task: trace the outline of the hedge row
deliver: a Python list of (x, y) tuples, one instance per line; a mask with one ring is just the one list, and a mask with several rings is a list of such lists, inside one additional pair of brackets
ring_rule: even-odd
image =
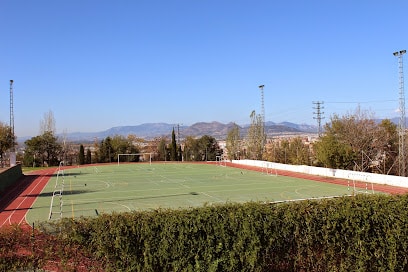
[(79, 220), (63, 220), (57, 227), (61, 232), (61, 239), (68, 244), (86, 246), (96, 259), (104, 263), (107, 271), (408, 271), (408, 196), (365, 195), (327, 200), (268, 205), (260, 203), (232, 204), (204, 207), (186, 210), (162, 210), (104, 215), (94, 218), (83, 218)]

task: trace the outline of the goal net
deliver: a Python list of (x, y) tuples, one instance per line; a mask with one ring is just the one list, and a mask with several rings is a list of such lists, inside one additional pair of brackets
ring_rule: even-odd
[(149, 162), (151, 165), (152, 159), (152, 153), (132, 153), (130, 154), (118, 154), (118, 165), (122, 162), (132, 162), (130, 161), (137, 162)]
[(219, 156), (216, 156), (216, 164), (217, 166), (221, 166), (226, 167), (226, 163), (227, 161), (223, 155)]
[(277, 170), (270, 165), (270, 164), (265, 162), (262, 166), (262, 172), (266, 175), (275, 176), (279, 175), (277, 173)]
[[(49, 213), (48, 220), (51, 220), (53, 214), (58, 214), (60, 219), (61, 217), (62, 219), (63, 198), (62, 200), (64, 188), (65, 179), (64, 181), (64, 171), (63, 167), (65, 162), (61, 161), (59, 165), (57, 172), (56, 182), (54, 188), (53, 194), (52, 194)], [(57, 203), (54, 203), (55, 198), (57, 198)]]
[(352, 179), (354, 180), (348, 180), (348, 189), (349, 193), (354, 194), (352, 195), (364, 193), (365, 194), (373, 194), (375, 193), (374, 188), (374, 184), (366, 181), (362, 181), (356, 180)]

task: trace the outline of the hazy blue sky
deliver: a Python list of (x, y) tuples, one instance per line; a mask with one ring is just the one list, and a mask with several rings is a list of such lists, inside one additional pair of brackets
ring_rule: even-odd
[(0, 122), (9, 123), (9, 80), (14, 79), (14, 101), (15, 133), (20, 137), (38, 135), (41, 121), (45, 113), (51, 110), (56, 120), (57, 132), (89, 132), (100, 131), (116, 126), (160, 122), (189, 125), (202, 121), (249, 123), (252, 109), (261, 114), (260, 84), (264, 84), (266, 121), (316, 124), (312, 101), (324, 101), (324, 123), (335, 113), (341, 115), (352, 112), (359, 106), (374, 113), (377, 118), (396, 117), (399, 105), (398, 62), (392, 52), (408, 48), (408, 0), (296, 0), (292, 1), (256, 0), (145, 0), (112, 1), (96, 0), (25, 0), (0, 0)]

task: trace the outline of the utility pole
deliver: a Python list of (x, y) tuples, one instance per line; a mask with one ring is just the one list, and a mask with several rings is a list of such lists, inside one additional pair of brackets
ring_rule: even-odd
[(317, 120), (318, 126), (318, 135), (320, 138), (321, 134), (321, 120), (325, 118), (321, 115), (325, 113), (320, 111), (325, 108), (321, 105), (325, 103), (322, 101), (313, 101), (315, 102), (311, 102), (316, 105), (316, 106), (312, 108), (316, 110), (317, 111), (312, 113), (317, 115), (315, 116), (317, 117), (312, 117)]
[(405, 101), (404, 86), (403, 63), (403, 56), (406, 52), (406, 50), (400, 50), (392, 54), (398, 58), (399, 70), (399, 106), (400, 116), (398, 129), (399, 139), (399, 155), (398, 159), (399, 163), (399, 175), (405, 177), (406, 175), (405, 148), (404, 142), (405, 140)]

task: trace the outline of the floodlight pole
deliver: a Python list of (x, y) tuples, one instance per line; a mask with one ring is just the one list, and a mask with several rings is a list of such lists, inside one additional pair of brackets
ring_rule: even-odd
[(264, 101), (264, 95), (263, 88), (264, 90), (264, 85), (260, 85), (259, 88), (261, 91), (261, 110), (262, 118), (262, 122), (265, 123), (265, 116)]
[(262, 149), (264, 149), (265, 141), (265, 117), (264, 100), (264, 93), (263, 88), (264, 90), (264, 85), (260, 85), (258, 86), (261, 91), (261, 108), (262, 126)]
[(400, 50), (392, 54), (398, 58), (399, 70), (399, 93), (400, 97), (399, 100), (399, 106), (400, 116), (398, 129), (399, 139), (399, 155), (398, 159), (399, 163), (399, 175), (405, 177), (406, 175), (405, 150), (404, 152), (405, 146), (404, 147), (405, 136), (405, 121), (406, 123), (405, 116), (405, 101), (404, 86), (403, 63), (403, 56), (406, 52), (406, 50)]
[(14, 108), (13, 87), (13, 80), (10, 80), (10, 129), (11, 135), (13, 140), (11, 150), (13, 152), (15, 147), (14, 138)]

